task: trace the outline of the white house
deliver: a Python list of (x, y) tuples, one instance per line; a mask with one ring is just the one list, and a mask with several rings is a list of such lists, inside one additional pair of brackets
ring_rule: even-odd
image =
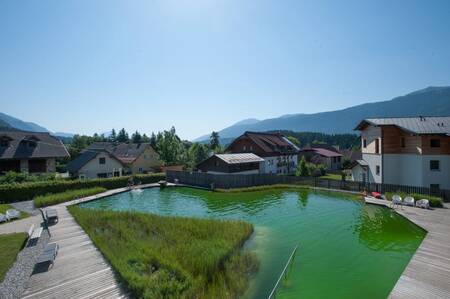
[(75, 177), (82, 178), (106, 178), (111, 177), (122, 176), (124, 167), (123, 163), (112, 154), (105, 150), (88, 150), (83, 152), (80, 156), (68, 163), (67, 168), (71, 175)]
[(407, 118), (380, 118), (364, 119), (355, 129), (361, 131), (362, 160), (355, 161), (352, 165), (352, 176), (354, 180), (380, 183), (415, 186), (445, 189), (450, 189), (450, 117), (411, 117)]

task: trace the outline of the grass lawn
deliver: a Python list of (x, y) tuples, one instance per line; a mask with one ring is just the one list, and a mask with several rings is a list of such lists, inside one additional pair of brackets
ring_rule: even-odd
[[(14, 207), (8, 204), (0, 204), (0, 213), (6, 215), (6, 211), (9, 209), (14, 209)], [(25, 218), (29, 216), (26, 212), (21, 211), (20, 214), (20, 218), (18, 219), (22, 219)]]
[(342, 178), (341, 174), (339, 174), (327, 173), (326, 175), (322, 176), (319, 177), (323, 179), (328, 179), (341, 181), (342, 179)]
[(88, 234), (136, 298), (236, 298), (247, 288), (250, 275), (256, 271), (258, 264), (254, 255), (241, 251), (241, 247), (253, 232), (253, 225), (240, 221), (225, 221), (177, 217), (165, 217), (156, 215), (132, 212), (120, 212), (86, 209), (70, 205), (69, 211)]
[(35, 197), (33, 201), (36, 207), (44, 207), (57, 204), (64, 202), (70, 201), (78, 198), (82, 198), (104, 192), (108, 189), (101, 187), (94, 187), (92, 188), (81, 189), (73, 190), (69, 190), (64, 192), (56, 193), (52, 193)]
[(8, 234), (0, 235), (0, 282), (3, 281), (5, 275), (15, 261), (17, 255), (22, 248), (27, 237), (27, 233), (15, 233), (13, 234)]

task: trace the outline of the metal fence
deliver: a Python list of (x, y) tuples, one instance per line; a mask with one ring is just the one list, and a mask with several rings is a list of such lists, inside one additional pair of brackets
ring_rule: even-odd
[(371, 192), (375, 191), (380, 193), (391, 192), (402, 192), (410, 194), (414, 193), (419, 194), (441, 197), (446, 202), (450, 202), (450, 190), (438, 189), (433, 189), (425, 187), (372, 183), (349, 181), (343, 181), (310, 177), (306, 177), (286, 176), (270, 174), (251, 174), (247, 175), (239, 174), (212, 174), (196, 172), (174, 171), (167, 171), (166, 175), (169, 182), (174, 182), (176, 179), (179, 183), (208, 188), (219, 188), (223, 189), (240, 188), (255, 186), (281, 184), (290, 184), (305, 185), (329, 189), (333, 189), (360, 192), (364, 191)]

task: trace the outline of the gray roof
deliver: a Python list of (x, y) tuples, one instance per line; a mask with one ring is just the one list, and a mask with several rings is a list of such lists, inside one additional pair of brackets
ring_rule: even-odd
[(252, 153), (238, 153), (236, 154), (218, 154), (214, 155), (216, 156), (228, 164), (237, 164), (246, 163), (261, 162), (265, 161), (262, 158)]
[(46, 158), (69, 157), (69, 153), (61, 141), (48, 133), (38, 132), (33, 132), (2, 130), (0, 133), (0, 140), (3, 140), (7, 142), (7, 146), (0, 146), (0, 159), (13, 159)]
[(147, 148), (151, 147), (150, 143), (123, 143), (101, 142), (93, 142), (86, 150), (104, 150), (108, 152), (114, 156), (123, 163), (131, 163), (141, 155)]
[(392, 125), (396, 126), (403, 130), (407, 131), (414, 134), (441, 134), (450, 135), (450, 116), (444, 117), (423, 117), (409, 117), (387, 118), (369, 118), (362, 121), (354, 130), (361, 130), (367, 125), (383, 126)]

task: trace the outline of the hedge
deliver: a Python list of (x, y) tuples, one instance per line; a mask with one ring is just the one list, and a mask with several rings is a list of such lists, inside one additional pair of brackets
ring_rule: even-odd
[(57, 204), (68, 201), (93, 195), (104, 192), (108, 189), (101, 187), (94, 187), (92, 188), (82, 189), (70, 190), (60, 193), (52, 193), (38, 196), (33, 199), (35, 206), (39, 208)]
[[(82, 180), (56, 180), (40, 182), (31, 182), (16, 184), (4, 184), (0, 185), (0, 203), (8, 203), (28, 200), (32, 200), (34, 197), (51, 193), (59, 193), (68, 190), (83, 189), (95, 187), (102, 187), (106, 189), (114, 189), (124, 187), (128, 185), (129, 176), (121, 176), (123, 177), (118, 177), (102, 179)], [(143, 184), (154, 183), (165, 179), (165, 174), (161, 173), (156, 174), (140, 175), (134, 175), (135, 181), (139, 181)]]

